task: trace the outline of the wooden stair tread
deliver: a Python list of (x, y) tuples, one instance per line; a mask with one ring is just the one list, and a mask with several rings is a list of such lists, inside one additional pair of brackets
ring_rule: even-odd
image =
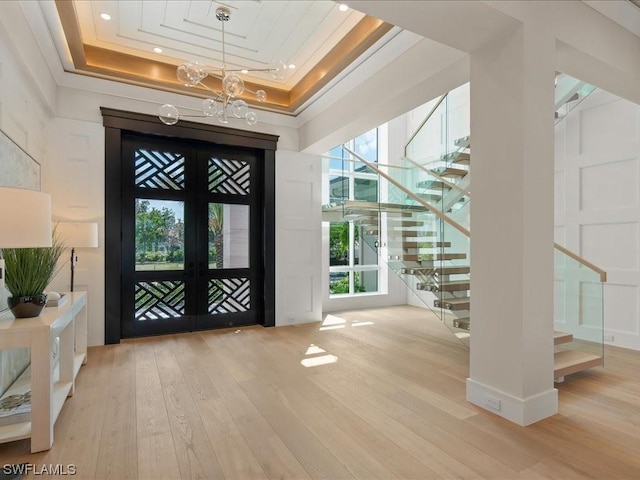
[(461, 310), (470, 310), (470, 297), (458, 297), (456, 298), (438, 299), (434, 300), (434, 307), (439, 308), (444, 308), (452, 311)]
[(428, 209), (422, 206), (416, 205), (406, 205), (394, 203), (383, 203), (355, 200), (345, 200), (345, 201), (338, 203), (339, 202), (322, 205), (323, 212), (336, 211), (351, 211), (356, 212), (360, 211), (365, 212), (375, 212), (379, 211), (392, 212), (428, 212)]
[(449, 303), (453, 305), (454, 304), (469, 303), (470, 301), (470, 297), (453, 297), (455, 298), (442, 299), (441, 301), (444, 303)]
[(428, 283), (419, 282), (416, 286), (417, 289), (420, 290), (436, 292), (445, 292), (464, 291), (470, 289), (470, 281), (462, 281), (440, 282), (433, 283), (427, 284)]
[[(440, 161), (442, 161), (460, 164), (470, 164), (470, 153), (464, 152), (460, 150), (446, 154), (440, 155)], [(463, 148), (468, 148), (467, 146)], [(469, 171), (465, 170), (467, 173)]]
[(444, 190), (448, 191), (449, 187), (442, 182), (437, 180), (425, 180), (417, 183), (416, 188), (424, 189), (439, 190)]
[(421, 193), (419, 192), (414, 194), (419, 197), (428, 202), (432, 202), (434, 203), (440, 201), (442, 197), (442, 195), (438, 193)]
[(558, 331), (554, 331), (554, 345), (561, 345), (559, 344), (569, 343), (573, 341), (573, 335), (569, 333), (560, 332)]
[(469, 173), (468, 170), (463, 169), (459, 169), (451, 167), (445, 167), (447, 168), (437, 169), (433, 170), (434, 174), (435, 174), (441, 177), (464, 177)]
[(463, 329), (469, 331), (470, 329), (470, 319), (469, 317), (466, 317), (462, 318), (454, 318), (452, 321), (453, 327), (456, 328)]
[(470, 266), (461, 265), (459, 266), (448, 266), (444, 267), (436, 266), (429, 268), (418, 268), (420, 267), (403, 269), (401, 273), (409, 275), (432, 275), (436, 274), (441, 275), (449, 275), (466, 274), (470, 273)]
[(554, 354), (554, 378), (562, 377), (594, 367), (603, 365), (603, 358), (600, 356), (575, 350), (562, 350)]
[[(378, 218), (380, 210), (364, 210), (356, 209), (358, 210), (350, 209), (345, 209), (345, 215), (359, 215), (363, 217)], [(387, 218), (392, 218), (396, 219), (409, 218), (413, 217), (413, 212), (407, 211), (397, 211), (387, 213)]]
[[(407, 230), (397, 230), (387, 229), (387, 237), (389, 240), (394, 239), (413, 239), (410, 241), (417, 241), (414, 239), (421, 238), (428, 238), (435, 237), (439, 234), (434, 231)], [(375, 229), (369, 229), (365, 231), (367, 235), (377, 235), (379, 230)]]
[(454, 163), (464, 165), (469, 165), (470, 163), (470, 154), (468, 153), (462, 153), (456, 157), (453, 161)]
[[(430, 262), (437, 261), (450, 260), (465, 259), (467, 256), (463, 253), (437, 253), (433, 254), (408, 254), (402, 255), (402, 258), (393, 258), (393, 260), (401, 260), (421, 262)], [(398, 255), (391, 255), (394, 257), (398, 257)]]
[(409, 226), (413, 227), (418, 226), (422, 226), (426, 223), (422, 221), (409, 220), (391, 219), (387, 219), (387, 225), (390, 226)]
[[(388, 242), (388, 247), (401, 247), (405, 249), (416, 248), (433, 248), (450, 247), (452, 242), (430, 241), (420, 241), (412, 240), (408, 241), (400, 240), (393, 240)], [(416, 238), (414, 237), (408, 237), (411, 238)]]

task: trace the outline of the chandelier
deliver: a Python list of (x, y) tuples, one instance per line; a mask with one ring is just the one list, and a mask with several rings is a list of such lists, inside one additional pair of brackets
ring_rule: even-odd
[[(258, 103), (266, 102), (267, 95), (264, 90), (253, 91), (246, 87), (244, 82), (238, 73), (260, 72), (269, 73), (275, 80), (283, 80), (287, 66), (280, 60), (272, 61), (265, 69), (227, 69), (226, 62), (225, 35), (225, 23), (230, 20), (230, 12), (227, 8), (219, 7), (216, 11), (216, 18), (221, 22), (222, 42), (222, 68), (211, 67), (195, 62), (185, 62), (177, 67), (176, 74), (179, 82), (185, 86), (192, 87), (199, 85), (212, 92), (212, 96), (204, 100), (202, 104), (203, 115), (182, 115), (182, 117), (210, 117), (217, 118), (220, 123), (227, 124), (231, 118), (242, 119), (249, 125), (255, 125), (258, 121), (256, 113), (250, 109), (246, 101), (239, 98), (244, 92), (253, 94)], [(164, 104), (159, 108), (158, 117), (165, 125), (175, 125), (181, 117), (179, 111), (174, 105)], [(210, 76), (221, 81), (221, 91), (214, 90), (204, 83), (205, 79)]]

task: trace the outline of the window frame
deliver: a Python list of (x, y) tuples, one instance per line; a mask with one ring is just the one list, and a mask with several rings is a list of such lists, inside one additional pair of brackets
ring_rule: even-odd
[[(373, 264), (355, 264), (356, 245), (355, 232), (357, 227), (353, 221), (346, 220), (342, 222), (329, 222), (329, 233), (332, 224), (349, 223), (348, 265), (330, 265), (330, 254), (329, 258), (329, 298), (341, 298), (384, 294), (382, 274), (383, 270), (380, 263), (379, 255), (375, 255), (377, 262)], [(352, 201), (356, 199), (356, 193), (355, 189), (356, 179), (367, 180), (374, 180), (376, 184), (376, 201), (371, 203), (379, 203), (381, 194), (379, 176), (372, 172), (357, 170), (356, 166), (361, 164), (353, 160), (348, 159), (349, 155), (339, 145), (329, 151), (328, 155), (329, 159), (327, 171), (329, 180), (327, 196), (330, 202), (336, 202), (336, 197), (331, 198), (331, 177), (346, 177), (348, 188), (347, 197), (342, 199)], [(355, 278), (357, 273), (377, 271), (377, 287), (375, 291), (363, 292), (356, 292), (356, 285)], [(349, 293), (331, 293), (331, 273), (347, 273), (349, 280)], [(375, 160), (369, 160), (378, 163), (380, 157), (379, 150), (379, 128), (375, 128), (345, 143), (351, 149), (355, 151), (357, 140), (375, 130)], [(341, 168), (332, 168), (332, 162), (339, 159), (331, 155), (336, 149), (340, 150), (342, 159)], [(360, 260), (362, 256), (362, 250), (365, 245), (363, 238), (359, 238)]]

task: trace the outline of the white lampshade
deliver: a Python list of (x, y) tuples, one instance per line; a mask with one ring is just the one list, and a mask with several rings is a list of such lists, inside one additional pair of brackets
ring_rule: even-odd
[(0, 187), (0, 248), (15, 248), (50, 247), (52, 243), (51, 200), (50, 195), (41, 192), (16, 188)]
[(98, 223), (76, 222), (58, 222), (56, 229), (56, 233), (61, 242), (66, 246), (70, 248), (73, 247), (98, 247)]

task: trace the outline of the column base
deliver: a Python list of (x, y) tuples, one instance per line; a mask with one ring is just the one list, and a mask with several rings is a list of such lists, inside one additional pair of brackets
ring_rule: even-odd
[(558, 394), (557, 389), (553, 388), (549, 390), (527, 398), (521, 399), (468, 378), (466, 384), (466, 400), (474, 404), (521, 426), (526, 426), (558, 413)]

